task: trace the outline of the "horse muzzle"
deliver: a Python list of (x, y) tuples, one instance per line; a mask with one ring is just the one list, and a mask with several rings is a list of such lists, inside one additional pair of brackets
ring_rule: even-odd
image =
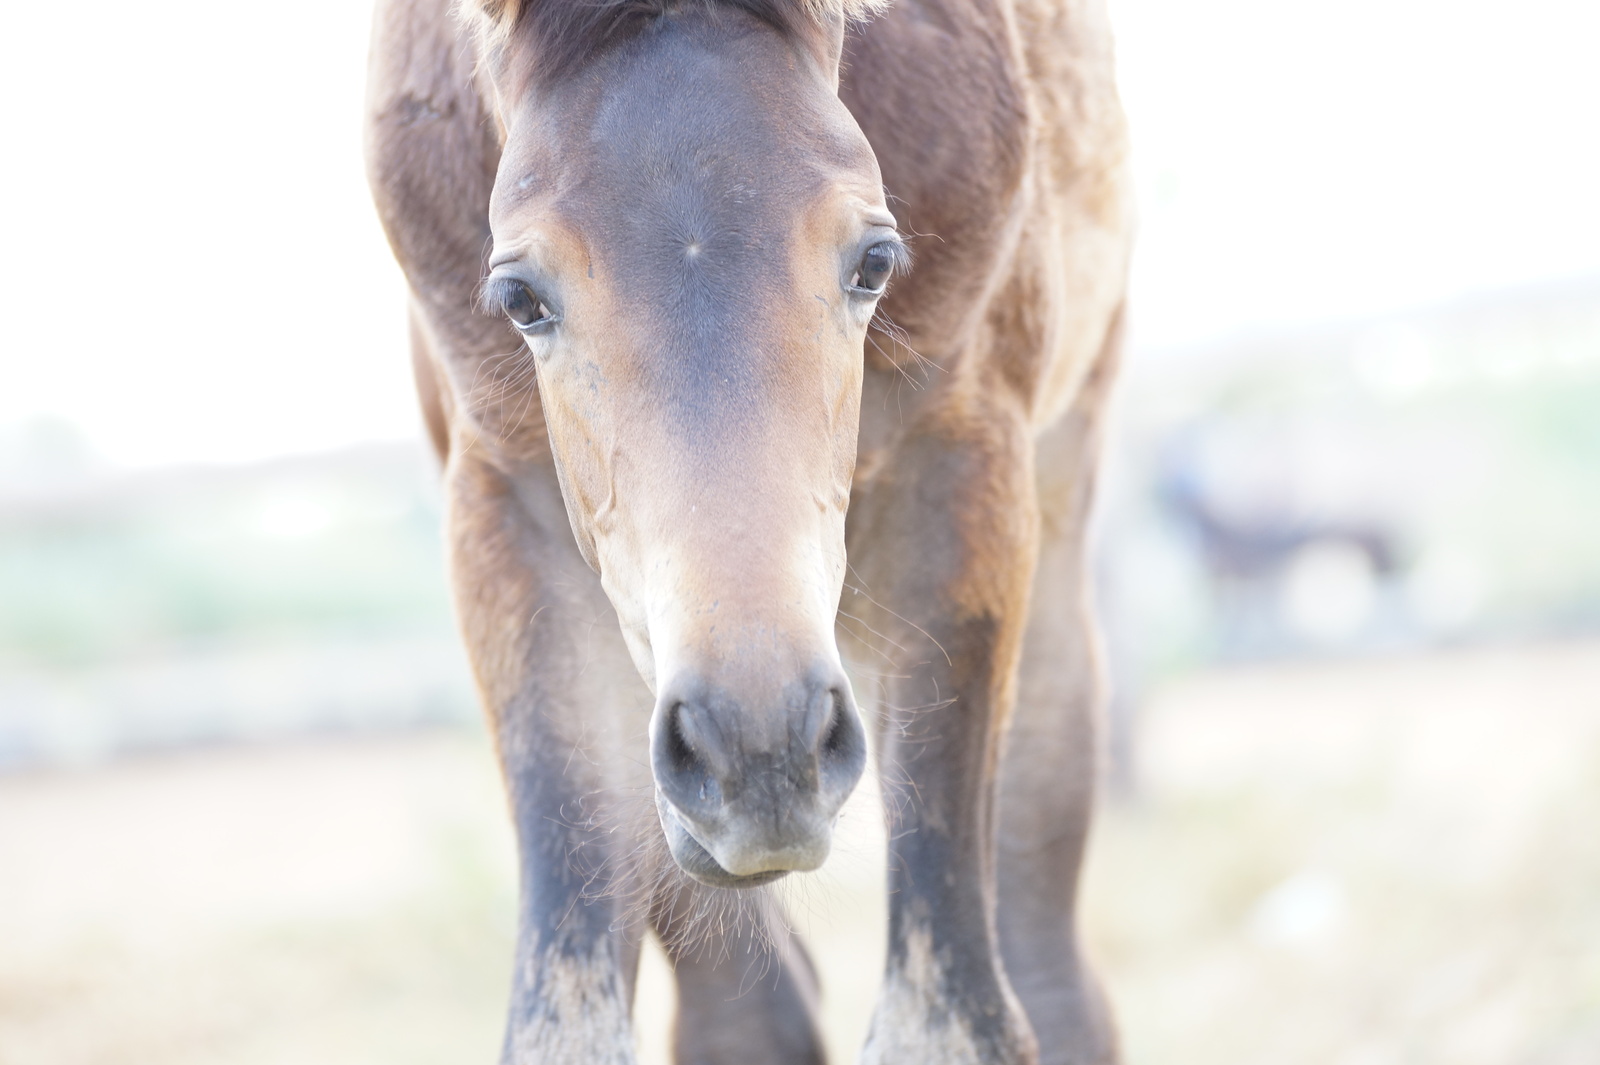
[(834, 821), (865, 768), (865, 734), (846, 677), (835, 667), (817, 669), (768, 698), (752, 700), (694, 674), (680, 675), (663, 688), (652, 722), (651, 756), (660, 821), (674, 859), (687, 874), (706, 885), (751, 888), (792, 872), (819, 868), (829, 854)]

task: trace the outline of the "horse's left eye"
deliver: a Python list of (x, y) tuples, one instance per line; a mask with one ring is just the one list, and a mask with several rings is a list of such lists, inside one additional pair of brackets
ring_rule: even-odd
[(503, 308), (507, 316), (518, 329), (527, 332), (549, 321), (552, 316), (549, 310), (530, 288), (520, 283), (515, 283), (503, 298)]
[(881, 293), (886, 285), (894, 266), (895, 258), (894, 251), (888, 242), (880, 242), (869, 247), (865, 252), (851, 281), (851, 287), (871, 293)]

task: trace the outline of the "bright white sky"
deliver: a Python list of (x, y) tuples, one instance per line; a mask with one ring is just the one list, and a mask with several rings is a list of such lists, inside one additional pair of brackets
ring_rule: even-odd
[[(80, 1), (13, 5), (0, 46), (0, 97), (6, 101), (7, 165), (0, 172), (0, 316), (0, 428), (44, 415), (70, 418), (115, 465), (241, 461), (416, 434), (399, 280), (368, 204), (359, 150), (368, 9), (368, 0), (280, 0), (270, 3)], [(1238, 331), (1371, 313), (1483, 289), (1600, 271), (1600, 5), (1588, 0), (1346, 0), (1338, 5), (1271, 0), (1114, 0), (1125, 100), (1133, 123), (1142, 220), (1135, 272), (1137, 348), (1178, 348)]]

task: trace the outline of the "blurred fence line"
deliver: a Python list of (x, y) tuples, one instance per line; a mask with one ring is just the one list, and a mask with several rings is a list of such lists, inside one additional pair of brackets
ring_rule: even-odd
[[(475, 700), (451, 616), (444, 582), (435, 463), (419, 443), (379, 444), (246, 466), (180, 468), (115, 475), (78, 460), (68, 432), (50, 425), (15, 447), (0, 483), (0, 765), (85, 762), (120, 753), (193, 743), (262, 739), (311, 732), (475, 721)], [(32, 446), (34, 462), (16, 460)]]

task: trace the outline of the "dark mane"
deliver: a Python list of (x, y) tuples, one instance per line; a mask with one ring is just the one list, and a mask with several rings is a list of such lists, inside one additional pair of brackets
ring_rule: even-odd
[(721, 10), (743, 13), (771, 26), (787, 37), (802, 40), (831, 23), (865, 19), (886, 6), (889, 0), (477, 0), (468, 0), (492, 53), (501, 52), (513, 40), (527, 41), (536, 59), (535, 77), (546, 84), (570, 73), (585, 60), (634, 35), (655, 19), (696, 6), (712, 11)]

